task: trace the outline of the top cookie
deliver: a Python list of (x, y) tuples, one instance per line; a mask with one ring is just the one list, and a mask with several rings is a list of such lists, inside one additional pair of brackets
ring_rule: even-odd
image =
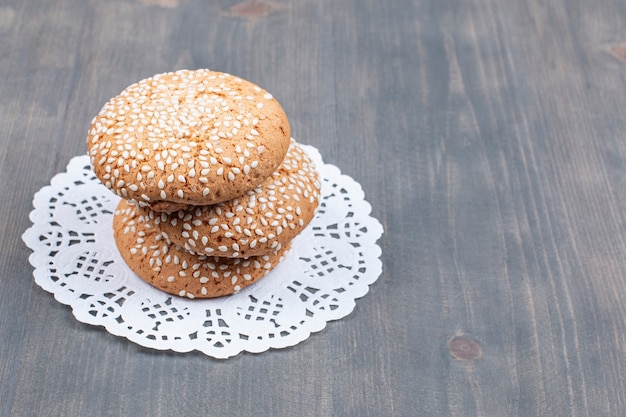
[(159, 212), (171, 212), (190, 205), (207, 205), (229, 200), (255, 187), (271, 175), (283, 160), (290, 143), (290, 127), (282, 107), (269, 93), (252, 83), (228, 74), (201, 69), (180, 71), (156, 75), (130, 86), (106, 104), (92, 122), (87, 141), (92, 167), (97, 177), (110, 189), (118, 195)]

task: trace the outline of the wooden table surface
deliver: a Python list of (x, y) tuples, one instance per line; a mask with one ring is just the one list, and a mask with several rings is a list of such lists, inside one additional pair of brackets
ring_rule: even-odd
[[(0, 0), (0, 219), (0, 416), (624, 416), (626, 405), (626, 5), (623, 0), (245, 0), (124, 0)], [(326, 159), (360, 182), (386, 232), (381, 239), (383, 273), (349, 317), (335, 322), (295, 347), (216, 360), (197, 352), (186, 354), (150, 350), (76, 320), (69, 309), (35, 284), (21, 235), (28, 226), (33, 194), (63, 169), (73, 156), (86, 153), (85, 139), (90, 120), (106, 101), (133, 82), (159, 72), (202, 67), (233, 73), (262, 85), (278, 98), (289, 116), (294, 138), (317, 147)]]

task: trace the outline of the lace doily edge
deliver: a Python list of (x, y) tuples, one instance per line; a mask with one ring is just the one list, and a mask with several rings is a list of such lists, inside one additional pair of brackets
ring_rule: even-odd
[(377, 259), (372, 265), (372, 273), (359, 292), (354, 294), (352, 298), (344, 303), (334, 314), (324, 317), (315, 318), (309, 321), (307, 327), (299, 328), (298, 332), (292, 334), (290, 338), (274, 338), (268, 345), (267, 341), (256, 343), (252, 342), (240, 349), (215, 348), (210, 345), (200, 346), (196, 344), (183, 342), (170, 345), (163, 345), (160, 341), (147, 339), (138, 334), (128, 331), (113, 319), (103, 322), (101, 317), (97, 318), (91, 316), (78, 306), (73, 304), (71, 298), (63, 297), (63, 293), (55, 292), (53, 288), (48, 288), (45, 272), (42, 268), (36, 268), (33, 273), (37, 285), (45, 291), (52, 294), (56, 301), (63, 305), (70, 307), (72, 314), (79, 322), (101, 328), (118, 337), (124, 338), (143, 347), (161, 351), (171, 351), (179, 353), (188, 353), (196, 350), (216, 359), (227, 359), (238, 355), (244, 352), (255, 354), (296, 346), (306, 340), (313, 334), (321, 332), (327, 327), (328, 323), (339, 320), (351, 314), (356, 307), (356, 301), (369, 293), (371, 285), (375, 282), (382, 272), (382, 262)]

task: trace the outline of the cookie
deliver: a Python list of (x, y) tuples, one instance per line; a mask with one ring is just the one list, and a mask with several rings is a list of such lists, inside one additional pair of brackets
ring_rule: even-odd
[(280, 249), (289, 242), (307, 226), (313, 218), (319, 202), (320, 190), (319, 175), (313, 163), (301, 146), (293, 140), (281, 165), (271, 176), (258, 186), (236, 198), (216, 205), (191, 207), (171, 214), (151, 213), (166, 238), (170, 241), (193, 253), (226, 257), (243, 257), (263, 255)]
[(159, 212), (170, 212), (191, 205), (207, 205), (229, 200), (258, 185), (274, 172), (283, 159), (290, 142), (290, 128), (286, 115), (278, 102), (271, 94), (250, 82), (228, 74), (201, 69), (160, 74), (131, 85), (107, 103), (93, 120), (88, 135), (87, 144), (93, 170), (104, 185), (118, 195)]
[(245, 258), (221, 258), (203, 255), (194, 255), (173, 244), (168, 243), (150, 217), (139, 214), (137, 205), (122, 199), (114, 213), (113, 228), (116, 244), (125, 262), (140, 278), (162, 291), (175, 295), (191, 298), (210, 298), (233, 294), (264, 277), (280, 262), (287, 251), (288, 247), (267, 255)]

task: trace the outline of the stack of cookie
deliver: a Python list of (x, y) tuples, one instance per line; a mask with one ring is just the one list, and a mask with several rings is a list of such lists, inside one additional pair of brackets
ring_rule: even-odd
[(289, 123), (281, 106), (268, 92), (249, 82), (231, 75), (207, 70), (182, 71), (154, 76), (132, 85), (108, 102), (94, 119), (87, 140), (92, 169), (104, 185), (122, 198), (114, 215), (113, 228), (117, 246), (127, 265), (141, 278), (167, 293), (194, 298), (210, 298), (235, 293), (266, 275), (284, 256), (291, 242), (312, 220), (319, 201), (320, 181), (313, 163), (299, 144), (290, 137)]

